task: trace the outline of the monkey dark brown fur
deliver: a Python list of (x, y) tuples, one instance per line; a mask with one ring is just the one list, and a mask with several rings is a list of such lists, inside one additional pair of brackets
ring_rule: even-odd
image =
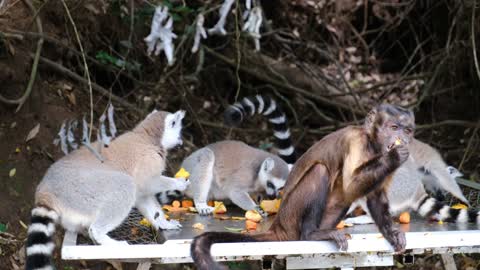
[[(347, 249), (347, 240), (345, 235), (334, 228), (344, 216), (354, 200), (366, 196), (369, 210), (380, 231), (397, 252), (404, 250), (406, 242), (404, 233), (393, 227), (392, 219), (389, 214), (385, 189), (390, 182), (392, 173), (407, 159), (409, 154), (407, 146), (412, 139), (415, 126), (413, 112), (398, 107), (384, 104), (376, 107), (368, 114), (363, 126), (349, 126), (328, 135), (315, 144), (295, 163), (284, 188), (283, 201), (272, 225), (265, 233), (254, 235), (246, 235), (224, 232), (207, 232), (194, 238), (191, 248), (192, 257), (198, 269), (227, 269), (215, 262), (210, 254), (211, 244), (230, 242), (318, 240), (334, 240), (341, 249)], [(395, 140), (401, 140), (400, 146), (395, 144)]]

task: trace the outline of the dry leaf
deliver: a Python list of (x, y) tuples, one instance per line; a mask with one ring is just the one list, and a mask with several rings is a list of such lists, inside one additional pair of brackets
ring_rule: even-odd
[(25, 229), (27, 230), (28, 228), (28, 226), (21, 220), (19, 220), (20, 225)]
[(66, 94), (67, 98), (71, 104), (75, 106), (77, 105), (76, 100), (76, 98), (73, 92)]
[(36, 137), (39, 132), (40, 128), (40, 124), (38, 123), (28, 134), (25, 140), (27, 142), (31, 140)]
[(9, 175), (10, 177), (14, 177), (16, 173), (16, 168), (14, 168), (10, 170)]

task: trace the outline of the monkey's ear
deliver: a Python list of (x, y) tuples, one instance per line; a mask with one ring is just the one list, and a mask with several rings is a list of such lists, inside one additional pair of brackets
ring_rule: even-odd
[(261, 166), (261, 170), (267, 173), (271, 172), (275, 165), (275, 163), (273, 159), (271, 158), (266, 158), (263, 162)]

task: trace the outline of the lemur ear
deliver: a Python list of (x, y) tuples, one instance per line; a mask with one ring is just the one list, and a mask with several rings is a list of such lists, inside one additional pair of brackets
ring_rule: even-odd
[(273, 159), (271, 158), (266, 158), (263, 162), (261, 166), (261, 170), (267, 173), (271, 172), (273, 169), (275, 165), (275, 163)]

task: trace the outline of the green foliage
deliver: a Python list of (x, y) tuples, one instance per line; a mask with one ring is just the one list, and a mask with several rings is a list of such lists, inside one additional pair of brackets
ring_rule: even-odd
[(251, 266), (251, 262), (243, 262), (239, 261), (241, 262), (227, 262), (226, 264), (228, 265), (229, 269), (237, 269), (241, 270), (245, 269), (246, 270), (251, 269), (252, 265)]
[[(131, 63), (117, 57), (113, 56), (108, 53), (104, 51), (100, 51), (96, 54), (95, 58), (101, 62), (101, 63), (106, 64), (113, 65), (120, 68), (125, 68), (130, 71), (140, 71), (141, 66), (139, 63), (135, 62)], [(125, 44), (126, 47), (129, 44)]]
[(6, 232), (7, 228), (7, 225), (2, 223), (0, 223), (0, 232)]

